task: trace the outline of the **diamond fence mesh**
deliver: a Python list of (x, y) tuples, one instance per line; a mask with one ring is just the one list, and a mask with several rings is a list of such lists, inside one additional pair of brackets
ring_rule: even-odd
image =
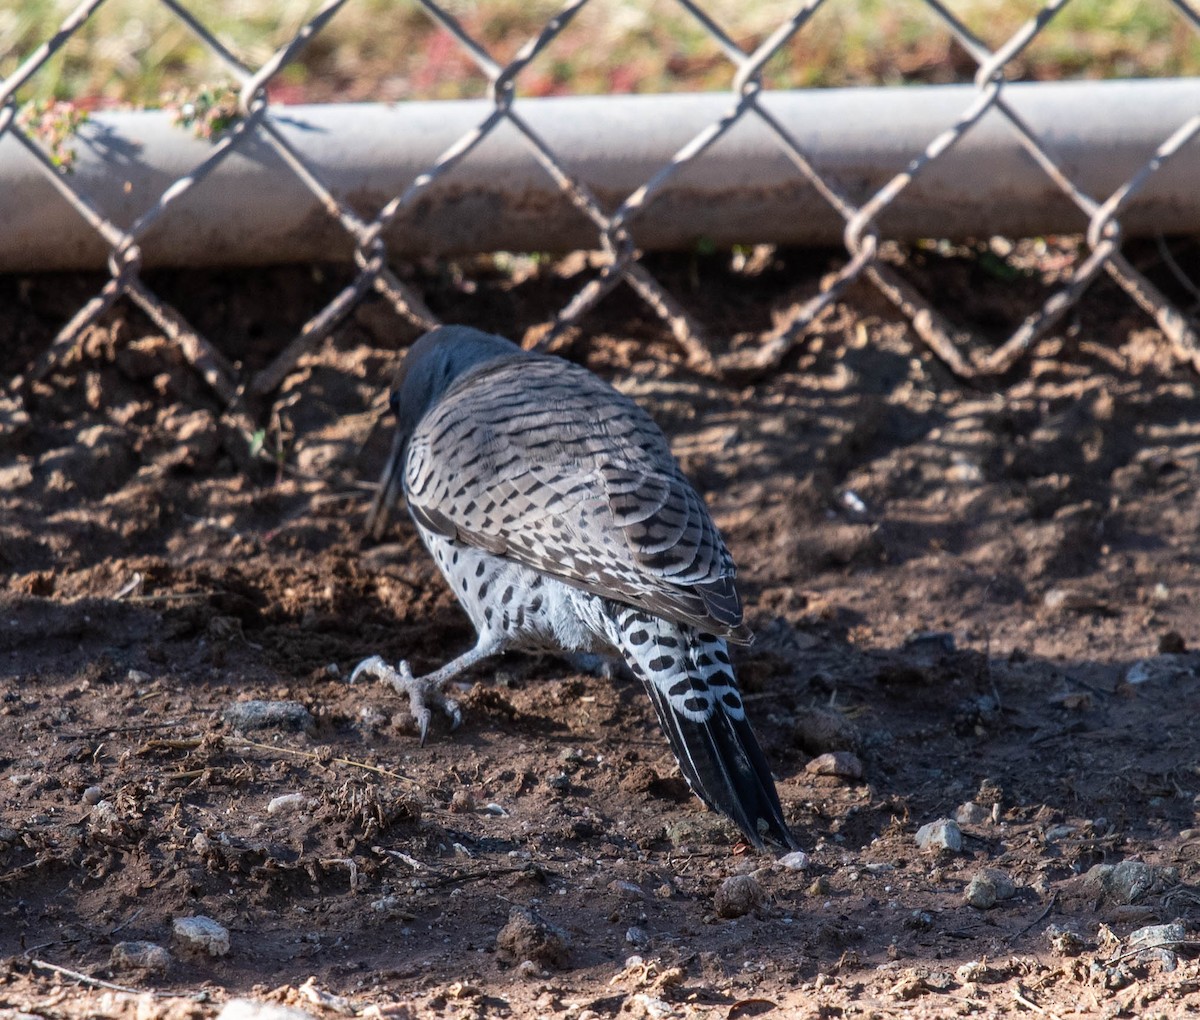
[[(19, 118), (18, 93), (106, 2), (85, 0), (0, 85), (0, 136), (9, 135), (35, 159), (41, 173), (107, 245), (110, 279), (66, 324), (22, 383), (45, 376), (115, 302), (128, 298), (148, 314), (224, 401), (235, 402), (244, 384), (252, 394), (271, 394), (302, 355), (324, 338), (367, 293), (377, 291), (403, 316), (422, 329), (438, 323), (420, 294), (391, 270), (383, 231), (505, 122), (513, 128), (563, 195), (594, 225), (601, 258), (597, 272), (540, 332), (539, 346), (549, 345), (623, 281), (665, 322), (695, 368), (716, 373), (730, 365), (707, 345), (703, 330), (686, 306), (646, 269), (638, 244), (638, 219), (668, 185), (739, 122), (753, 117), (766, 127), (800, 179), (809, 183), (845, 223), (846, 261), (782, 322), (738, 355), (738, 366), (765, 370), (778, 365), (815, 317), (856, 280), (866, 279), (904, 313), (923, 342), (960, 378), (1003, 374), (1075, 304), (1100, 274), (1105, 272), (1157, 323), (1179, 359), (1200, 371), (1200, 345), (1193, 323), (1122, 252), (1121, 214), (1132, 198), (1200, 132), (1200, 109), (1166, 137), (1136, 173), (1107, 195), (1091, 195), (1081, 188), (1008, 101), (1006, 71), (1069, 2), (1050, 1), (996, 49), (990, 49), (940, 0), (922, 1), (976, 64), (973, 97), (960, 114), (875, 193), (856, 203), (841, 182), (816, 169), (813, 156), (763, 103), (765, 67), (829, 0), (804, 2), (754, 49), (743, 48), (698, 2), (675, 0), (714, 42), (728, 62), (732, 78), (727, 112), (684, 144), (666, 164), (610, 211), (521, 113), (520, 76), (592, 0), (570, 0), (504, 64), (464, 28), (447, 2), (416, 0), (422, 10), (450, 35), (489, 82), (490, 108), (478, 124), (448, 147), (424, 172), (370, 216), (361, 215), (335, 194), (300, 149), (281, 132), (267, 88), (351, 0), (329, 0), (258, 68), (248, 67), (192, 12), (173, 0), (160, 0), (214, 55), (238, 84), (237, 113), (200, 164), (169, 186), (126, 227), (118, 226), (72, 179), (37, 132)], [(242, 385), (225, 357), (142, 279), (141, 240), (232, 153), (254, 141), (268, 145), (353, 241), (355, 275), (272, 362)], [(1001, 114), (1020, 146), (1087, 218), (1086, 254), (1069, 278), (1002, 343), (982, 352), (895, 269), (880, 259), (880, 215), (991, 111)], [(1200, 13), (1185, 0), (1169, 0), (1183, 28), (1200, 33)]]

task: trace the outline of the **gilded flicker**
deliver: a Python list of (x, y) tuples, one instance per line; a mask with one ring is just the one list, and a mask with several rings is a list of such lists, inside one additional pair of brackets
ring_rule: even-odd
[(405, 661), (393, 669), (377, 655), (360, 663), (353, 675), (373, 674), (408, 695), (424, 741), (434, 703), (458, 722), (458, 707), (441, 693), (445, 683), (484, 658), (507, 649), (618, 654), (643, 683), (687, 783), (709, 806), (726, 814), (756, 847), (768, 842), (794, 848), (770, 771), (748, 721), (728, 654), (726, 640), (747, 641), (733, 561), (699, 495), (682, 474), (663, 434), (641, 407), (583, 368), (558, 358), (524, 351), (507, 339), (464, 327), (433, 329), (414, 344), (398, 372), (391, 397), (398, 432), (366, 525), (378, 536), (401, 490), (419, 533), (478, 632), (474, 648), (425, 677), (415, 678)]

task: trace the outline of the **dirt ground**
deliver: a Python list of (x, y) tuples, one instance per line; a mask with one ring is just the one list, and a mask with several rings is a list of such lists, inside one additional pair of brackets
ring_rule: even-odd
[[(642, 401), (665, 429), (733, 549), (756, 642), (734, 660), (808, 866), (791, 868), (739, 845), (734, 831), (689, 796), (635, 681), (582, 674), (566, 660), (510, 657), (478, 670), (457, 732), (439, 722), (421, 749), (402, 700), (380, 686), (347, 684), (352, 665), (373, 652), (427, 669), (470, 645), (470, 627), (404, 519), (380, 545), (362, 537), (363, 512), (389, 440), (383, 392), (411, 331), (380, 304), (368, 304), (287, 379), (274, 402), (229, 416), (141, 314), (122, 307), (22, 403), (0, 396), (0, 1010), (10, 1016), (206, 1019), (234, 996), (299, 1007), (321, 1016), (592, 1017), (1180, 1016), (1200, 1010), (1200, 496), (1200, 424), (1196, 377), (1175, 366), (1152, 323), (1105, 283), (1006, 380), (981, 388), (955, 381), (880, 299), (862, 287), (829, 312), (774, 375), (721, 382), (688, 371), (666, 332), (632, 296), (613, 296), (564, 350)], [(262, 366), (340, 281), (338, 269), (154, 275), (150, 281), (248, 373)], [(753, 279), (710, 259), (652, 259), (652, 266), (723, 336), (767, 326), (828, 268), (812, 254), (782, 257)], [(577, 285), (566, 270), (472, 276), (424, 266), (432, 308), (444, 317), (515, 334), (559, 306)], [(22, 373), (99, 279), (70, 276), (0, 280), (0, 374)], [(982, 274), (971, 262), (914, 258), (909, 270), (961, 319), (996, 337), (1034, 305), (1048, 278)], [(225, 956), (190, 949), (175, 921), (210, 917), (229, 933)], [(961, 847), (918, 846), (921, 826), (958, 817)], [(299, 703), (265, 716), (234, 707), (249, 700)], [(138, 953), (128, 942), (155, 942), (171, 955)]]

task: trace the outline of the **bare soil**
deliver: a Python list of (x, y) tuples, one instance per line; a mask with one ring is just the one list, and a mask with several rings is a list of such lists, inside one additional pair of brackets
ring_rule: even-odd
[[(668, 433), (735, 553), (755, 640), (735, 661), (790, 821), (808, 852), (808, 868), (794, 871), (739, 845), (734, 831), (687, 794), (646, 701), (630, 677), (593, 675), (562, 659), (509, 657), (477, 670), (457, 732), (438, 721), (422, 749), (400, 698), (376, 685), (348, 685), (352, 665), (373, 652), (428, 669), (470, 645), (470, 627), (404, 519), (380, 545), (363, 540), (361, 519), (389, 440), (383, 393), (412, 329), (371, 303), (289, 376), (273, 402), (228, 415), (147, 319), (119, 308), (59, 370), (0, 415), (0, 1008), (44, 1017), (208, 1018), (233, 996), (374, 1016), (893, 1016), (1180, 1016), (1200, 1010), (1200, 724), (1200, 427), (1196, 377), (1173, 365), (1160, 335), (1119, 293), (1101, 283), (1073, 319), (1000, 384), (974, 389), (951, 378), (896, 314), (865, 288), (849, 294), (771, 377), (733, 383), (690, 373), (665, 331), (632, 296), (612, 298), (564, 350), (642, 401)], [(249, 373), (264, 364), (339, 282), (339, 269), (156, 275), (150, 281)], [(796, 257), (767, 284), (684, 259), (653, 264), (724, 335), (766, 325), (825, 268), (815, 256)], [(443, 268), (424, 281), (439, 315), (511, 333), (560, 306), (574, 284), (555, 272), (462, 279)], [(76, 276), (0, 281), (0, 373), (23, 373), (97, 279)], [(974, 324), (1019, 319), (1041, 291), (944, 264), (925, 277)], [(247, 699), (300, 702), (312, 722), (239, 731), (225, 710)], [(172, 932), (175, 918), (209, 916), (231, 933), (227, 956), (191, 955)], [(717, 912), (717, 889), (736, 875), (752, 875), (763, 899), (739, 918)], [(966, 805), (960, 850), (919, 848), (916, 830)], [(118, 942), (155, 941), (173, 954), (166, 972), (142, 971), (111, 957)], [(1014, 893), (986, 909), (966, 902), (969, 882), (986, 868), (1012, 880)], [(1170, 946), (1139, 953), (1128, 937), (1139, 928), (1178, 921)], [(861, 779), (807, 766), (825, 752), (850, 752), (862, 765)], [(556, 934), (526, 920), (497, 940), (514, 907), (531, 908)]]

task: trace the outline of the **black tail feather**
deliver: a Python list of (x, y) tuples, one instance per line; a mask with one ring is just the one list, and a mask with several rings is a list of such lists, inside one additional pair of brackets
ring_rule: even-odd
[(685, 778), (694, 792), (711, 807), (730, 818), (754, 846), (763, 849), (765, 841), (790, 850), (799, 848), (787, 826), (772, 775), (752, 729), (746, 719), (732, 719), (718, 704), (705, 722), (698, 722), (678, 714), (653, 682), (645, 680), (644, 684)]

